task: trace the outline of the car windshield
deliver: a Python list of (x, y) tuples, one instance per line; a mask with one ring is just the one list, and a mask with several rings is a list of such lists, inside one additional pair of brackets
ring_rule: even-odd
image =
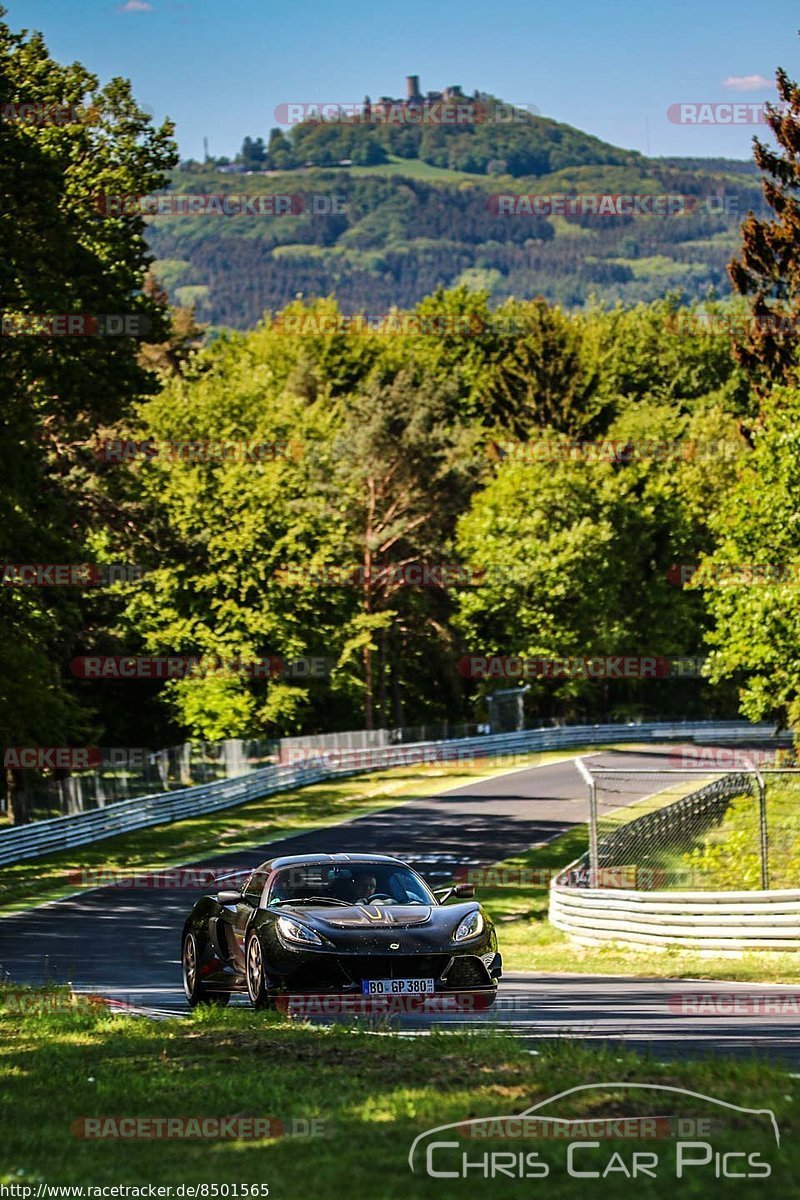
[(345, 866), (323, 862), (290, 865), (278, 870), (270, 888), (268, 905), (308, 902), (321, 903), (328, 901), (334, 905), (367, 903), (390, 905), (429, 905), (437, 902), (420, 876), (404, 865), (375, 862), (352, 863)]

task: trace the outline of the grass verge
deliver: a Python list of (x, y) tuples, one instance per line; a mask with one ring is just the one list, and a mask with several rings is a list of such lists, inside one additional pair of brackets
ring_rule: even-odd
[[(635, 1194), (657, 1199), (675, 1194), (678, 1140), (693, 1127), (676, 1121), (713, 1120), (713, 1132), (703, 1137), (719, 1152), (753, 1152), (772, 1167), (769, 1182), (719, 1179), (714, 1161), (686, 1169), (679, 1185), (682, 1196), (701, 1197), (727, 1186), (738, 1195), (792, 1195), (800, 1166), (800, 1141), (791, 1135), (797, 1125), (797, 1082), (783, 1069), (755, 1060), (712, 1059), (666, 1063), (614, 1047), (589, 1048), (565, 1038), (532, 1053), (518, 1042), (494, 1033), (475, 1035), (435, 1033), (412, 1040), (351, 1027), (312, 1028), (246, 1009), (197, 1013), (183, 1021), (154, 1022), (69, 1003), (68, 992), (12, 993), (0, 986), (0, 1182), (30, 1185), (34, 1197), (39, 1182), (82, 1185), (267, 1184), (272, 1200), (315, 1194), (356, 1198), (461, 1200), (468, 1195), (586, 1197), (588, 1191), (607, 1200)], [(599, 1172), (595, 1178), (568, 1175), (566, 1138), (474, 1141), (447, 1130), (440, 1139), (459, 1142), (456, 1150), (437, 1151), (433, 1166), (452, 1170), (465, 1150), (471, 1163), (493, 1153), (538, 1155), (536, 1172), (522, 1185), (518, 1175), (486, 1179), (480, 1168), (471, 1168), (466, 1178), (431, 1178), (425, 1171), (424, 1150), (412, 1175), (407, 1160), (413, 1140), (424, 1131), (454, 1122), (519, 1113), (546, 1098), (584, 1084), (603, 1084), (546, 1107), (544, 1113), (572, 1119), (670, 1114), (668, 1130), (657, 1140), (604, 1140), (577, 1148), (575, 1170)], [(86, 1118), (232, 1117), (279, 1118), (289, 1130), (317, 1121), (315, 1139), (281, 1136), (256, 1141), (88, 1139), (76, 1136), (73, 1124)], [(681, 1088), (752, 1109), (773, 1109), (782, 1138), (779, 1151), (769, 1118), (749, 1116), (684, 1095), (624, 1088), (635, 1081)], [(620, 1162), (630, 1171), (633, 1149), (656, 1156), (652, 1178), (627, 1179)], [(738, 1157), (730, 1169), (748, 1170), (747, 1161)]]

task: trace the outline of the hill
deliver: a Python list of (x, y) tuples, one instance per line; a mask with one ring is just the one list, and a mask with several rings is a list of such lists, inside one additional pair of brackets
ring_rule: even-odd
[[(574, 128), (501, 101), (483, 92), (466, 98), (457, 87), (442, 93), (428, 93), (428, 98), (397, 100), (387, 97), (372, 105), (368, 100), (349, 115), (333, 106), (326, 119), (321, 113), (293, 125), (288, 136), (273, 129), (262, 166), (281, 169), (309, 166), (335, 167), (345, 161), (353, 165), (367, 166), (385, 163), (394, 158), (420, 161), (432, 166), (491, 176), (507, 174), (514, 178), (543, 175), (576, 165), (628, 165), (642, 159), (637, 152), (621, 149)], [(283, 106), (285, 120), (291, 120), (290, 106)]]
[[(186, 163), (173, 175), (173, 192), (294, 196), (289, 213), (227, 217), (164, 215), (151, 219), (149, 237), (157, 274), (175, 302), (196, 304), (198, 316), (213, 325), (245, 329), (297, 297), (336, 295), (343, 312), (384, 312), (393, 306), (409, 308), (438, 287), (463, 284), (488, 291), (493, 302), (541, 295), (568, 308), (581, 308), (593, 297), (604, 302), (649, 300), (679, 290), (689, 299), (730, 293), (725, 265), (738, 245), (738, 226), (749, 208), (761, 208), (760, 182), (754, 165), (721, 159), (648, 159), (551, 120), (521, 111), (508, 123), (509, 108), (488, 97), (476, 97), (488, 119), (463, 126), (370, 124), (358, 119), (301, 122), (287, 135), (273, 130), (263, 171), (245, 173), (241, 166)], [(619, 196), (647, 197), (628, 212)], [(502, 110), (503, 124), (490, 118)]]

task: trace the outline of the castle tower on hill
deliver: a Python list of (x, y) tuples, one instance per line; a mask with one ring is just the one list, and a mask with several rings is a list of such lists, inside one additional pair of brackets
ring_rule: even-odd
[(410, 75), (406, 77), (406, 101), (413, 101), (421, 99), (421, 94), (419, 88), (419, 76), (415, 75)]

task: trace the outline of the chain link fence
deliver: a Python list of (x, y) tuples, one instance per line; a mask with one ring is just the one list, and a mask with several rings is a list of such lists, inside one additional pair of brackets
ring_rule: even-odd
[[(267, 765), (275, 760), (279, 745), (278, 740), (256, 739), (229, 739), (221, 742), (188, 743), (156, 751), (126, 747), (101, 750), (104, 762), (98, 769), (81, 772), (58, 771), (51, 775), (33, 771), (23, 772), (21, 786), (26, 790), (25, 805), (32, 821), (95, 810), (121, 801), (182, 788), (235, 778)], [(3, 793), (0, 797), (0, 812), (5, 810), (5, 797)]]
[[(582, 766), (589, 793), (590, 821), (590, 850), (558, 879), (567, 886), (655, 890), (709, 891), (787, 889), (800, 888), (800, 768), (744, 766), (744, 756), (739, 770), (727, 771), (703, 768), (651, 770), (595, 767), (587, 762)], [(645, 778), (648, 786), (646, 796), (640, 799)]]
[[(494, 718), (499, 728), (490, 723), (431, 722), (423, 725), (317, 734), (281, 738), (229, 739), (224, 741), (187, 743), (156, 751), (129, 747), (99, 749), (103, 764), (93, 770), (20, 771), (17, 787), (25, 789), (23, 806), (29, 820), (36, 821), (91, 811), (115, 803), (186, 787), (207, 784), (244, 776), (259, 768), (291, 759), (291, 750), (362, 750), (481, 737), (506, 731), (506, 724), (522, 732), (517, 690), (508, 693), (515, 704), (502, 710), (517, 715), (501, 722), (495, 712)], [(635, 721), (598, 727), (607, 730), (603, 735), (639, 741), (662, 721)], [(665, 737), (680, 736), (682, 729), (713, 727), (715, 736), (724, 741), (727, 731), (743, 723), (739, 722), (665, 722)], [(576, 727), (561, 717), (526, 725), (526, 732), (568, 732)], [(0, 825), (7, 814), (6, 779), (0, 774)], [(761, 734), (770, 736), (772, 728), (764, 727)]]

